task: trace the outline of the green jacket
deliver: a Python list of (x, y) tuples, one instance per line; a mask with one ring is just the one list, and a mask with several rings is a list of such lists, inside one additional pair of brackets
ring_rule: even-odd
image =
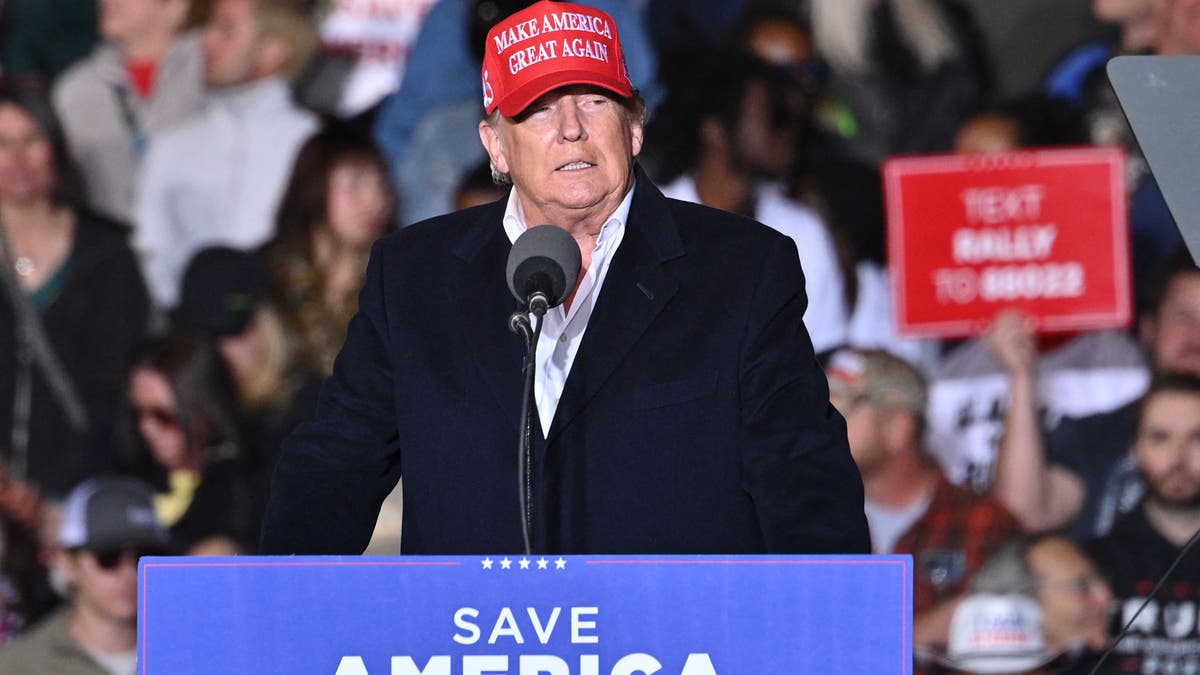
[(70, 610), (69, 606), (53, 613), (0, 649), (0, 673), (19, 675), (43, 673), (58, 675), (109, 675), (108, 671), (81, 649), (67, 631), (67, 620)]

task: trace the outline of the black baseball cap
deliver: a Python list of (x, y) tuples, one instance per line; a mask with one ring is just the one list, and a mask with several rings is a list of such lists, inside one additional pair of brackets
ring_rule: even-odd
[(172, 324), (175, 329), (210, 337), (225, 337), (239, 334), (245, 330), (266, 293), (268, 286), (268, 272), (265, 264), (259, 256), (253, 253), (227, 247), (210, 247), (202, 250), (193, 257), (185, 271), (178, 305), (172, 314)]

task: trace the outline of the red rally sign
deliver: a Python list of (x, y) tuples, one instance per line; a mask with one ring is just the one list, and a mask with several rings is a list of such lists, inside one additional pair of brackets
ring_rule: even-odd
[(1040, 150), (1005, 154), (936, 156), (889, 159), (884, 168), (889, 263), (897, 328), (901, 335), (963, 336), (985, 332), (999, 310), (1015, 307), (1029, 315), (1043, 332), (1085, 330), (1128, 326), (1131, 306), (1124, 154), (1116, 148)]

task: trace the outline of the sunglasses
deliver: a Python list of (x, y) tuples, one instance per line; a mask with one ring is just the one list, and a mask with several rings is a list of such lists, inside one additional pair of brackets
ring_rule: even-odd
[(124, 562), (136, 567), (139, 559), (144, 556), (162, 555), (162, 551), (151, 549), (144, 549), (124, 548), (110, 551), (92, 551), (91, 554), (100, 568), (106, 571), (113, 571)]
[(178, 415), (172, 410), (164, 408), (154, 407), (150, 408), (138, 408), (133, 410), (133, 415), (138, 422), (149, 417), (156, 424), (160, 426), (171, 427), (177, 427), (181, 424)]

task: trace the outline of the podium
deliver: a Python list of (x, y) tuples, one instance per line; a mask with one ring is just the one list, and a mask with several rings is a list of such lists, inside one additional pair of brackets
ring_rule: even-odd
[(912, 667), (911, 556), (489, 556), (455, 557), (307, 557), (143, 558), (139, 566), (139, 674), (156, 675), (281, 673), (335, 675), (800, 675), (909, 674)]

